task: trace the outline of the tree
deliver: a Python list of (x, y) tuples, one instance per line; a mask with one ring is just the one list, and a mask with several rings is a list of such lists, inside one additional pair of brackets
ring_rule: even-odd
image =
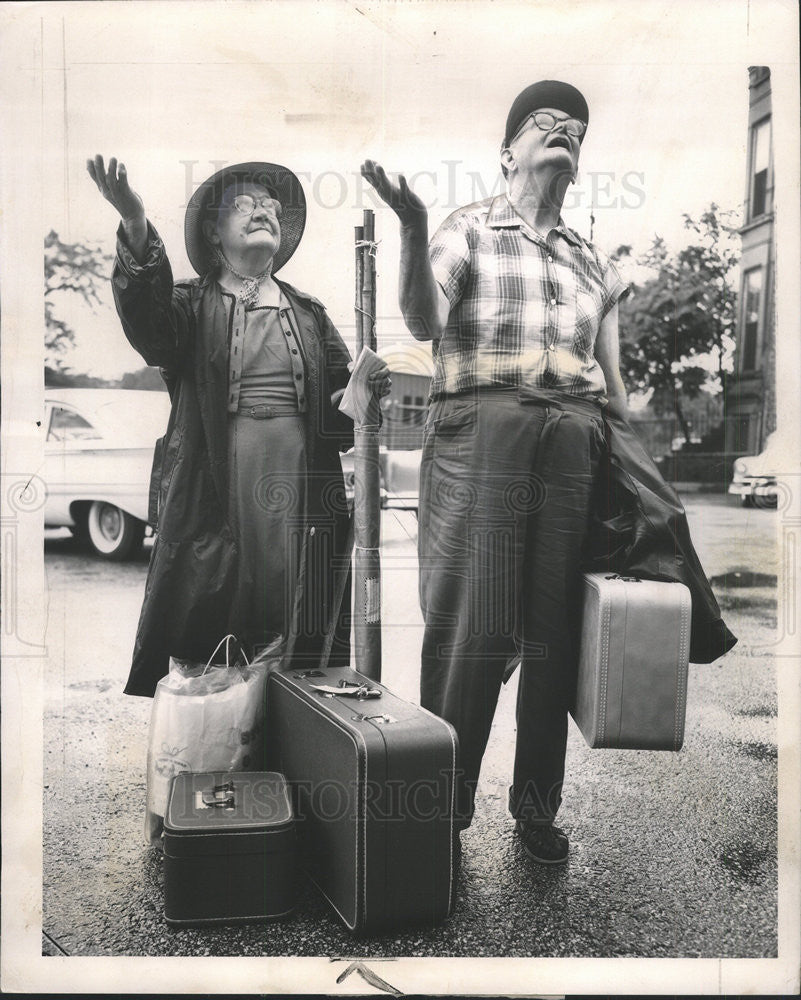
[(51, 371), (63, 372), (65, 368), (63, 358), (75, 342), (75, 335), (70, 326), (56, 315), (58, 294), (68, 292), (77, 294), (93, 309), (101, 303), (100, 289), (107, 284), (112, 256), (103, 252), (99, 245), (87, 243), (62, 243), (55, 231), (51, 230), (44, 240), (45, 302), (45, 364)]
[[(655, 275), (639, 285), (633, 284), (631, 294), (620, 304), (621, 371), (630, 389), (653, 390), (655, 408), (674, 411), (686, 441), (690, 441), (690, 426), (683, 403), (696, 397), (703, 387), (719, 391), (725, 389), (726, 369), (734, 344), (732, 336), (736, 312), (736, 294), (731, 284), (731, 274), (738, 261), (733, 245), (738, 231), (732, 223), (733, 212), (721, 212), (713, 202), (697, 222), (685, 213), (684, 226), (698, 235), (699, 240), (675, 254), (670, 253), (663, 239), (657, 235), (638, 263)], [(630, 255), (631, 247), (621, 246), (613, 257), (619, 258)]]
[(72, 370), (65, 367), (53, 368), (45, 364), (45, 385), (49, 388), (55, 387), (74, 388), (111, 388), (116, 387), (116, 382), (82, 373), (76, 373)]
[(122, 389), (135, 389), (161, 391), (166, 391), (166, 384), (158, 368), (145, 366), (135, 371), (125, 373), (115, 384)]

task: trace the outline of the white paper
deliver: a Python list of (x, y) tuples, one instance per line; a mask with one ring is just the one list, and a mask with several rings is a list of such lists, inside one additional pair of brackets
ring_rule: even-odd
[(369, 378), (371, 374), (381, 369), (385, 363), (377, 354), (365, 345), (358, 357), (338, 408), (352, 418), (357, 425), (365, 423), (374, 394), (369, 384)]

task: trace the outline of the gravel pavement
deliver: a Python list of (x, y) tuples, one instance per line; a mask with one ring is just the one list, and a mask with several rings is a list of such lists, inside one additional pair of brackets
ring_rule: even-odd
[[(589, 750), (571, 721), (564, 803), (558, 819), (572, 840), (569, 864), (549, 870), (526, 861), (505, 807), (514, 747), (515, 678), (503, 689), (483, 769), (475, 822), (463, 836), (464, 852), (454, 915), (440, 927), (353, 940), (310, 886), (301, 885), (298, 909), (292, 919), (267, 925), (172, 930), (163, 921), (161, 856), (143, 845), (144, 780), (150, 700), (122, 696), (145, 577), (147, 552), (132, 564), (110, 566), (83, 553), (73, 540), (48, 532), (46, 566), (49, 593), (45, 715), (43, 952), (50, 955), (113, 956), (416, 956), (513, 956), (768, 957), (777, 955), (777, 706), (774, 646), (777, 626), (776, 590), (768, 585), (779, 564), (774, 535), (778, 512), (741, 509), (725, 497), (692, 494), (685, 500), (697, 548), (718, 592), (727, 622), (740, 639), (733, 652), (713, 665), (691, 665), (685, 743), (680, 753)], [(416, 587), (416, 521), (410, 513), (383, 513), (384, 628), (383, 680), (398, 694), (416, 700), (422, 630)], [(765, 575), (755, 581), (742, 576), (749, 569)]]

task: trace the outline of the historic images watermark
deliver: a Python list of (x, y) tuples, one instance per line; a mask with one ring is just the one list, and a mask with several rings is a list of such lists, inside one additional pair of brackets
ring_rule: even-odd
[(46, 485), (39, 475), (6, 473), (2, 475), (0, 527), (3, 561), (2, 584), (2, 639), (3, 657), (39, 657), (46, 654), (47, 648), (34, 639), (25, 628), (24, 583), (20, 557), (20, 532), (23, 519), (28, 516), (41, 517), (38, 513), (44, 504), (47, 493)]
[[(500, 167), (493, 175), (470, 169), (460, 160), (443, 159), (439, 161), (435, 169), (415, 171), (405, 176), (410, 188), (421, 198), (428, 209), (450, 212), (465, 204), (480, 201), (505, 192), (505, 181)], [(630, 170), (620, 173), (614, 171), (592, 170), (578, 173), (574, 184), (568, 188), (564, 203), (566, 210), (585, 208), (593, 210), (637, 210), (645, 205), (647, 199), (645, 172)], [(307, 199), (319, 209), (332, 210), (346, 208), (354, 210), (375, 209), (384, 205), (371, 185), (355, 170), (344, 172), (329, 170), (317, 172), (297, 171)], [(210, 171), (216, 173), (230, 164), (225, 160), (179, 160), (184, 170), (184, 203), (179, 207), (184, 210), (195, 190), (208, 176)], [(388, 172), (389, 177), (397, 180), (398, 173)]]

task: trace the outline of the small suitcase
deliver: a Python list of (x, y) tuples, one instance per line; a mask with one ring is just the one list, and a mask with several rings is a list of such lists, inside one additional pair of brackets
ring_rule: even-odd
[(576, 697), (572, 714), (589, 747), (678, 751), (683, 744), (687, 683), (691, 608), (690, 591), (681, 583), (644, 580), (612, 574), (593, 573), (584, 575), (583, 609)]
[(386, 687), (345, 666), (320, 670), (291, 670), (269, 674), (266, 729), (275, 766), (285, 773), (293, 791), (298, 827), (301, 864), (348, 929), (361, 934), (417, 923), (431, 926), (447, 917), (453, 904), (453, 840), (454, 775), (457, 750), (456, 733), (447, 722), (393, 695)]
[(164, 823), (165, 919), (174, 926), (234, 923), (275, 919), (288, 915), (295, 905), (295, 822), (286, 783), (282, 774), (270, 772), (181, 772), (173, 778)]

